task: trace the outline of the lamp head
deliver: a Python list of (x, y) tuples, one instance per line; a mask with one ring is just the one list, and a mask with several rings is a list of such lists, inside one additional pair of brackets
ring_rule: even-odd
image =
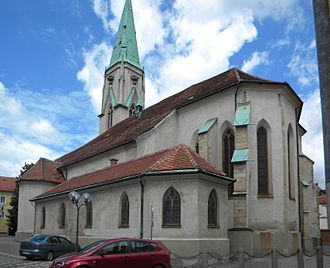
[(72, 201), (74, 203), (78, 203), (80, 197), (79, 193), (76, 192), (76, 191), (72, 191), (69, 193), (69, 197), (70, 201)]
[(91, 202), (91, 195), (88, 193), (84, 193), (81, 197), (84, 203), (86, 204)]

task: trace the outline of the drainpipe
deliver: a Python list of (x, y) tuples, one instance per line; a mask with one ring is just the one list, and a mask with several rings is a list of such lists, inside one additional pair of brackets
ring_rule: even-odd
[(297, 155), (297, 170), (298, 188), (298, 210), (299, 214), (298, 219), (299, 232), (301, 233), (301, 246), (303, 250), (304, 248), (304, 232), (302, 228), (302, 220), (303, 214), (301, 210), (302, 206), (301, 205), (301, 192), (300, 173), (299, 152), (300, 152), (299, 144), (298, 129), (298, 120), (297, 116), (298, 110), (300, 108), (296, 108), (295, 111), (296, 129), (296, 137)]
[(140, 209), (140, 238), (143, 238), (143, 222), (144, 214), (143, 216), (144, 210), (144, 185), (142, 181), (142, 177), (140, 174), (139, 178), (139, 182), (141, 186), (141, 192)]

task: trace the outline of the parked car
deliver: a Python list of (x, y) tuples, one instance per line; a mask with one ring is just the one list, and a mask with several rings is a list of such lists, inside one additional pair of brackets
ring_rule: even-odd
[(98, 241), (89, 245), (78, 252), (73, 253), (62, 256), (54, 260), (50, 267), (51, 268), (56, 268), (60, 267), (65, 268), (75, 268), (79, 267), (90, 268), (171, 268), (170, 259), (170, 253), (164, 245), (160, 241), (129, 238), (122, 238), (116, 239)]
[(28, 259), (39, 258), (44, 258), (50, 261), (59, 256), (65, 254), (75, 251), (75, 244), (61, 236), (41, 235), (31, 236), (27, 241), (21, 242), (19, 252), (20, 256), (24, 256)]

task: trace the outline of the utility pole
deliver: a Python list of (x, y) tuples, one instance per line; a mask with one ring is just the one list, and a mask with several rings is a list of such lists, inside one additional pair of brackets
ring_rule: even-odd
[(316, 38), (318, 57), (319, 76), (320, 84), (320, 91), (322, 114), (323, 135), (324, 141), (324, 154), (325, 176), (326, 182), (327, 204), (327, 213), (328, 229), (330, 229), (330, 0), (313, 0), (314, 17)]

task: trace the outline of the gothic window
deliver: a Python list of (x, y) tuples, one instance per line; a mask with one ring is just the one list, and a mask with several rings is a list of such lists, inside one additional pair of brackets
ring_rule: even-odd
[(93, 216), (93, 207), (91, 202), (89, 202), (86, 206), (86, 221), (85, 228), (92, 228)]
[(113, 110), (112, 106), (110, 106), (108, 114), (108, 129), (112, 127), (113, 125)]
[(42, 229), (46, 228), (45, 227), (46, 213), (45, 208), (43, 205), (41, 212), (41, 223), (40, 228)]
[(129, 201), (128, 197), (126, 193), (123, 193), (121, 200), (121, 209), (120, 226), (122, 228), (128, 228), (129, 226)]
[(136, 109), (135, 104), (133, 103), (130, 108), (129, 111), (129, 116), (135, 115)]
[[(227, 128), (223, 134), (222, 141), (223, 154), (222, 155), (222, 169), (227, 175), (229, 177), (233, 178), (234, 168), (232, 162), (231, 164), (231, 160), (234, 150), (235, 142), (235, 138), (233, 130), (229, 128)], [(228, 184), (228, 195), (232, 195), (232, 194), (234, 190), (234, 184), (230, 184), (229, 186)]]
[(208, 226), (211, 227), (217, 227), (218, 225), (218, 200), (217, 195), (215, 190), (213, 189), (209, 195), (208, 202)]
[(64, 203), (61, 203), (59, 211), (59, 228), (64, 228), (65, 226), (65, 218), (66, 214), (65, 207)]
[(199, 142), (196, 142), (195, 146), (195, 150), (198, 155), (199, 153)]
[(163, 227), (180, 227), (181, 221), (181, 202), (179, 193), (172, 187), (170, 187), (165, 193), (163, 197)]
[(269, 194), (268, 167), (268, 149), (267, 134), (267, 130), (263, 127), (259, 127), (257, 131), (257, 150), (258, 178), (258, 194), (262, 195), (266, 195)]
[(223, 136), (223, 163), (222, 167), (223, 171), (227, 174), (228, 177), (233, 177), (233, 166), (231, 162), (231, 158), (233, 154), (234, 150), (234, 143), (235, 139), (234, 136), (234, 132), (229, 128), (227, 128), (224, 133)]
[(293, 154), (294, 148), (293, 137), (293, 133), (291, 125), (290, 124), (287, 134), (287, 148), (288, 152), (287, 154), (288, 160), (287, 158), (288, 164), (288, 175), (289, 193), (289, 197), (290, 199), (294, 199), (295, 198), (294, 171), (293, 166), (294, 168), (294, 161)]

